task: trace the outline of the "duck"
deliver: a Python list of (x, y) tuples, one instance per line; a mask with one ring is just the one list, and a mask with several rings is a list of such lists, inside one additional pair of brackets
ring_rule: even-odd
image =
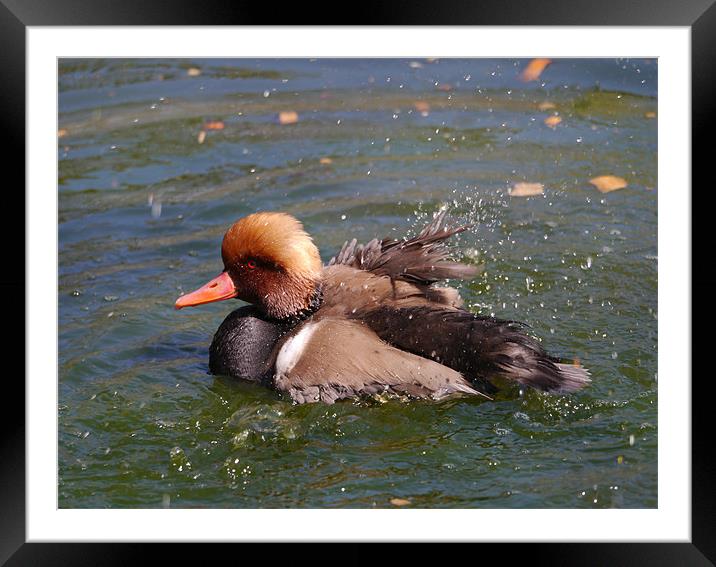
[(220, 248), (224, 270), (207, 284), (176, 299), (176, 310), (236, 298), (248, 304), (232, 311), (219, 326), (209, 348), (209, 373), (256, 382), (270, 387), (297, 404), (320, 402), (327, 403), (370, 396), (439, 400), (457, 394), (491, 399), (501, 385), (516, 385), (546, 392), (572, 393), (590, 383), (590, 373), (577, 362), (548, 354), (524, 323), (473, 313), (466, 308), (458, 290), (447, 281), (473, 279), (482, 268), (453, 259), (447, 239), (471, 227), (447, 225), (443, 209), (414, 237), (374, 239), (363, 245), (352, 239), (324, 266), (313, 240), (299, 220), (286, 212), (257, 212), (241, 218), (226, 231)]

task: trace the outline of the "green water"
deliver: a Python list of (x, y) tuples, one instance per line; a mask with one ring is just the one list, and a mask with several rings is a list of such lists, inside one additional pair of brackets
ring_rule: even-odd
[[(644, 116), (657, 110), (655, 60), (556, 60), (535, 83), (517, 79), (526, 60), (142, 60), (61, 60), (59, 110), (59, 507), (390, 507), (392, 498), (407, 499), (412, 507), (657, 507), (657, 118)], [(284, 210), (302, 219), (326, 262), (346, 240), (412, 234), (442, 205), (448, 205), (455, 221), (478, 224), (455, 240), (457, 254), (487, 267), (477, 281), (459, 284), (470, 310), (527, 322), (551, 353), (578, 357), (594, 378), (587, 390), (568, 396), (506, 390), (492, 403), (464, 397), (438, 402), (367, 401), (295, 406), (261, 387), (207, 374), (208, 345), (215, 330), (237, 300), (175, 312), (174, 299), (220, 273), (220, 239), (233, 220), (257, 210)], [(626, 178), (628, 188), (603, 195), (587, 182), (607, 173)], [(519, 180), (544, 184), (544, 196), (511, 198), (506, 190)], [(276, 117), (281, 110), (298, 112), (298, 124), (280, 125)], [(564, 119), (554, 130), (544, 125), (543, 118), (556, 112)], [(224, 130), (209, 130), (199, 143), (204, 123), (223, 120)], [(426, 116), (414, 107), (417, 100), (430, 105)], [(541, 111), (538, 103), (552, 101), (556, 109)]]

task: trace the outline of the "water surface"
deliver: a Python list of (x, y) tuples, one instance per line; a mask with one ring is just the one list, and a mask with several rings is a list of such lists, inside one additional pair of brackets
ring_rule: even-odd
[[(59, 61), (59, 507), (152, 507), (389, 507), (396, 497), (416, 507), (657, 507), (657, 176), (657, 66), (654, 60), (556, 60), (532, 83), (518, 80), (527, 60), (297, 60), (82, 60)], [(235, 219), (257, 210), (284, 210), (302, 219), (326, 262), (346, 240), (413, 234), (443, 205), (457, 222), (477, 223), (456, 239), (456, 253), (467, 262), (485, 263), (485, 272), (476, 281), (458, 284), (471, 311), (528, 322), (550, 352), (577, 357), (593, 374), (591, 387), (570, 397), (509, 389), (492, 402), (463, 397), (437, 402), (368, 401), (296, 406), (261, 387), (207, 374), (207, 350), (214, 330), (237, 301), (175, 312), (175, 297), (202, 284), (221, 270), (219, 250), (223, 232)], [(588, 183), (591, 177), (610, 174), (627, 179), (628, 188), (603, 195)], [(520, 180), (544, 184), (544, 196), (510, 197), (507, 189)], [(276, 117), (283, 111), (297, 112), (298, 123), (283, 126)], [(563, 119), (554, 129), (542, 122), (552, 114)]]

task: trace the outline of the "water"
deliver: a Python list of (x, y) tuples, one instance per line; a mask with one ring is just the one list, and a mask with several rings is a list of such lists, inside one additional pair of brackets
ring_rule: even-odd
[[(657, 506), (657, 117), (655, 60), (555, 60), (534, 83), (518, 80), (527, 60), (61, 60), (59, 110), (59, 507), (392, 507), (391, 498), (415, 507), (510, 507), (620, 508)], [(589, 388), (570, 397), (509, 389), (492, 402), (462, 397), (440, 402), (365, 402), (294, 406), (267, 389), (207, 374), (208, 345), (217, 326), (237, 301), (174, 311), (175, 297), (202, 284), (222, 270), (219, 249), (223, 232), (235, 219), (257, 210), (284, 210), (302, 219), (326, 262), (346, 240), (413, 234), (444, 204), (457, 222), (475, 222), (476, 228), (457, 237), (456, 248), (465, 261), (486, 263), (484, 276), (460, 286), (470, 310), (528, 322), (550, 352), (578, 357), (594, 376)], [(587, 182), (591, 177), (610, 174), (626, 178), (628, 188), (603, 195)], [(511, 198), (507, 188), (520, 181), (543, 183), (544, 196)], [(276, 119), (280, 111), (296, 111), (299, 122), (284, 126)], [(542, 120), (556, 111), (563, 120), (552, 130)], [(207, 129), (210, 121), (223, 121), (224, 129)], [(538, 110), (548, 100), (555, 109)]]

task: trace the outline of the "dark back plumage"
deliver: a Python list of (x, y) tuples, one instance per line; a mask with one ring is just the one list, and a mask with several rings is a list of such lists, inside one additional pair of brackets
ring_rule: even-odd
[[(436, 305), (396, 309), (384, 306), (359, 315), (361, 321), (369, 327), (383, 340), (401, 349), (435, 361), (458, 371), (473, 381), (476, 387), (488, 393), (496, 391), (489, 380), (493, 375), (544, 391), (561, 392), (570, 392), (578, 390), (590, 381), (588, 372), (566, 360), (552, 356), (545, 352), (539, 341), (527, 333), (525, 323), (474, 314), (461, 309), (449, 309)], [(405, 324), (415, 321), (414, 325)]]

